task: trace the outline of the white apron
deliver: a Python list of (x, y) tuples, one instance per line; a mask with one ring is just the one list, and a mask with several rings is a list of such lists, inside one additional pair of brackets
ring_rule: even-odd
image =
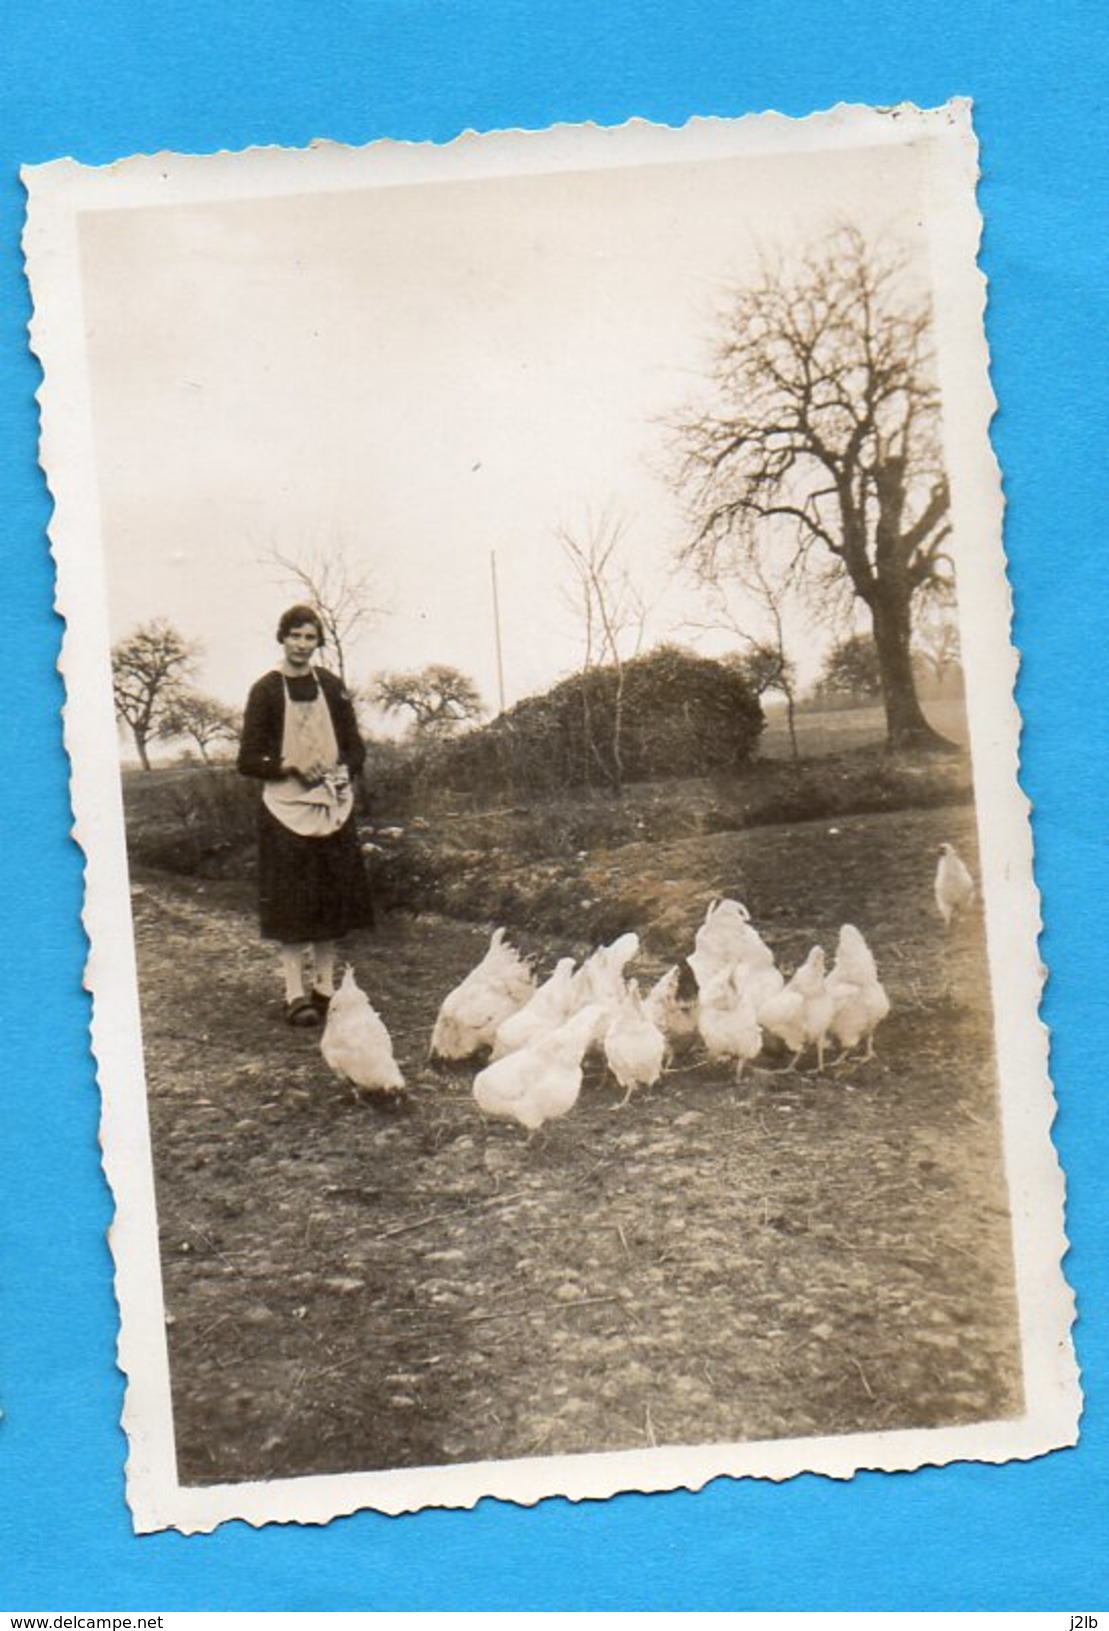
[(264, 783), (263, 798), (264, 805), (285, 828), (303, 837), (329, 837), (342, 827), (353, 810), (353, 795), (348, 768), (339, 762), (338, 746), (328, 703), (317, 676), (317, 696), (309, 702), (293, 701), (285, 676), (285, 706), (281, 761), (301, 769), (320, 762), (331, 767), (321, 783), (308, 788), (295, 775)]

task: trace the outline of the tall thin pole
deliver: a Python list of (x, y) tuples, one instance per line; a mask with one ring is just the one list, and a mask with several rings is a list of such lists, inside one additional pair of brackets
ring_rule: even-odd
[(505, 710), (505, 696), (500, 616), (496, 559), (495, 551), (490, 552), (493, 609), (499, 701), (499, 710), (502, 714)]

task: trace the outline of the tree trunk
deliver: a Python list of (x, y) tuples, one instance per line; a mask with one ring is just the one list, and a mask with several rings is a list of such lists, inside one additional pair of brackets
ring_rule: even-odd
[(871, 608), (887, 728), (887, 750), (892, 751), (954, 751), (955, 745), (934, 730), (925, 717), (917, 696), (910, 651), (911, 625), (909, 597), (899, 585), (877, 585)]
[(796, 731), (796, 712), (792, 684), (785, 688), (787, 711), (787, 721), (788, 731), (791, 747), (791, 756), (794, 762), (798, 761), (800, 757)]
[(149, 772), (151, 767), (148, 754), (146, 733), (138, 725), (132, 725), (132, 733), (136, 749), (143, 770)]
[(613, 756), (613, 787), (617, 797), (622, 797), (624, 780), (623, 773), (622, 742), (623, 716), (623, 701), (625, 678), (622, 663), (617, 668), (616, 686), (614, 700), (612, 750)]
[(581, 673), (582, 724), (583, 728), (582, 761), (583, 786), (590, 787), (592, 778), (591, 773), (593, 759), (596, 753), (596, 749), (593, 738), (591, 712), (588, 689), (589, 677), (589, 669), (587, 665)]

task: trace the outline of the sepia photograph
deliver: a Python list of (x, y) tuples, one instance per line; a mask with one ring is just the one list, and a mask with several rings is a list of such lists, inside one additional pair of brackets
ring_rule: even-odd
[(1075, 1440), (1078, 1404), (1045, 1036), (1027, 805), (1016, 781), (1018, 729), (977, 245), (976, 150), (966, 103), (946, 107), (469, 136), (449, 146), (315, 147), (30, 169), (27, 250), (59, 599), (76, 833), (88, 863), (86, 913), (130, 1447), (128, 1496), (137, 1528), (209, 1529), (230, 1517), (326, 1519), (341, 1512), (699, 1486), (720, 1473), (774, 1477), (1026, 1457)]

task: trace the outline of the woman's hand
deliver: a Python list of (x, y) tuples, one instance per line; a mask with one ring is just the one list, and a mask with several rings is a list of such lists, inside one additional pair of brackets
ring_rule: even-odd
[(281, 761), (280, 774), (286, 777), (296, 777), (304, 786), (313, 787), (323, 782), (333, 767), (320, 759), (304, 766), (288, 761)]

